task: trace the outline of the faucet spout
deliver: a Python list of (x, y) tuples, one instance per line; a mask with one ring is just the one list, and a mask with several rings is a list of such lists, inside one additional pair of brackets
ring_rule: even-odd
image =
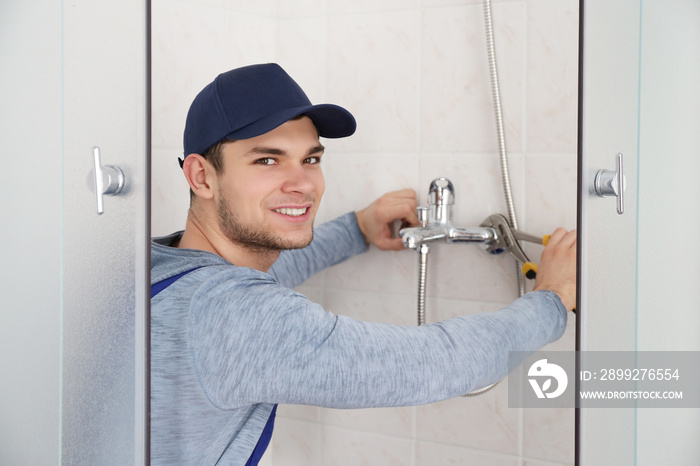
[(436, 224), (430, 224), (424, 227), (408, 228), (402, 229), (399, 233), (401, 236), (404, 247), (414, 249), (423, 244), (442, 239), (447, 237), (447, 232), (442, 225)]
[(496, 229), (489, 227), (457, 228), (453, 226), (447, 238), (447, 243), (472, 242), (483, 243), (486, 247), (496, 242), (497, 238), (497, 234)]

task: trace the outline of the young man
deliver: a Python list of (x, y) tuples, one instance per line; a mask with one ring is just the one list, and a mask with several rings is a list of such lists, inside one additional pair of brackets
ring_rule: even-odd
[(277, 402), (347, 408), (415, 405), (447, 399), (493, 383), (508, 374), (508, 351), (536, 350), (561, 336), (575, 300), (575, 232), (555, 231), (542, 255), (535, 290), (502, 310), (418, 327), (404, 327), (357, 321), (328, 312), (291, 289), (319, 271), (366, 250), (368, 243), (383, 249), (402, 249), (401, 239), (392, 239), (388, 225), (397, 219), (415, 225), (416, 194), (410, 189), (386, 194), (366, 208), (313, 229), (313, 221), (325, 188), (319, 163), (325, 151), (318, 137), (347, 137), (355, 131), (355, 121), (348, 111), (333, 105), (312, 105), (297, 84), (276, 64), (242, 67), (220, 75), (196, 97), (188, 114), (185, 131), (183, 170), (191, 189), (191, 204), (185, 231), (154, 240), (152, 251), (152, 464), (256, 464), (268, 443)]

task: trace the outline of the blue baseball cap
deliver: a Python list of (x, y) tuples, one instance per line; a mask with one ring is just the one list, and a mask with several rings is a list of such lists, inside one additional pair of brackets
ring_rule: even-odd
[(278, 64), (271, 63), (242, 67), (221, 74), (197, 95), (188, 112), (184, 133), (184, 156), (194, 153), (201, 154), (211, 147), (224, 139), (248, 139), (268, 132), (289, 120), (302, 114), (308, 116), (314, 123), (320, 136), (328, 138), (340, 138), (352, 135), (356, 128), (356, 122), (351, 113), (342, 107), (331, 104), (313, 105), (299, 85)]

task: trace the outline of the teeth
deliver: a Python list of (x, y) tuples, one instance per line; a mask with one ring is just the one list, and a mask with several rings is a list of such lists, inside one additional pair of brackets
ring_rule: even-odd
[(308, 208), (282, 208), (280, 209), (274, 209), (274, 211), (285, 215), (294, 216), (300, 216), (306, 213), (307, 209)]

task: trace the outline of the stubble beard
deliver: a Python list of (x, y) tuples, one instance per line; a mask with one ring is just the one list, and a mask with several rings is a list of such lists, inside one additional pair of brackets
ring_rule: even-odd
[(278, 254), (281, 250), (300, 249), (309, 245), (313, 238), (313, 227), (307, 238), (302, 238), (294, 239), (276, 235), (267, 229), (264, 224), (254, 225), (245, 225), (238, 219), (236, 215), (230, 207), (228, 199), (220, 193), (217, 209), (220, 225), (223, 233), (229, 240), (258, 254)]

